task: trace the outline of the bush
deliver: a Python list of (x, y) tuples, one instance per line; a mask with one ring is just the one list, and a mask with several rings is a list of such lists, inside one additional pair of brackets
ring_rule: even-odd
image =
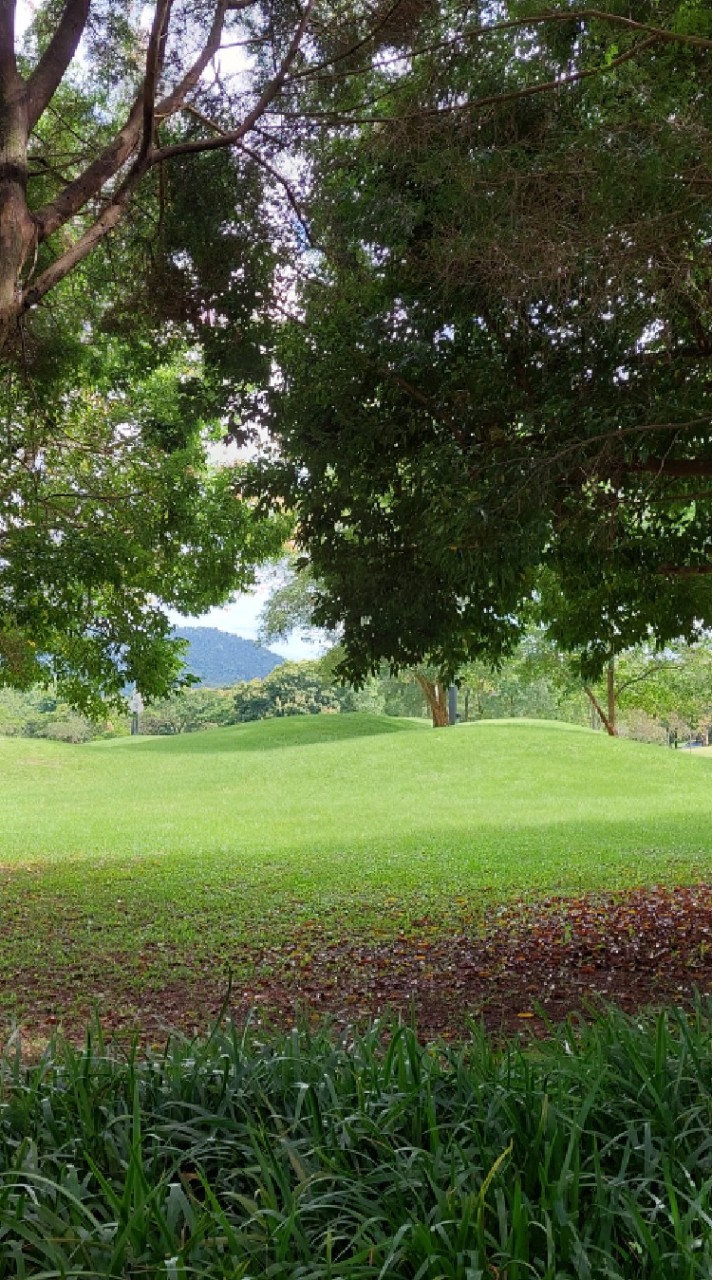
[(79, 715), (68, 713), (65, 718), (52, 721), (45, 725), (40, 736), (51, 740), (77, 744), (89, 741), (96, 735), (96, 731), (91, 722)]
[(625, 713), (625, 720), (619, 731), (620, 735), (642, 742), (659, 745), (667, 745), (668, 734), (660, 722), (644, 711), (630, 710)]

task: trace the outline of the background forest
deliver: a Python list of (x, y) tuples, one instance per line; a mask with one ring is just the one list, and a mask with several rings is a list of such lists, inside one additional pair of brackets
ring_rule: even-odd
[[(346, 686), (333, 674), (343, 655), (338, 646), (314, 661), (283, 662), (243, 641), (246, 666), (257, 659), (274, 668), (267, 675), (233, 683), (208, 673), (219, 669), (219, 656), (226, 657), (224, 642), (215, 652), (204, 641), (200, 654), (209, 653), (204, 682), (149, 705), (141, 717), (140, 729), (143, 734), (170, 735), (276, 717), (360, 711), (378, 715), (430, 718), (430, 709), (414, 672), (393, 676), (386, 670), (367, 679), (359, 690)], [(616, 728), (618, 735), (656, 744), (707, 744), (712, 728), (712, 643), (689, 647), (678, 643), (660, 654), (642, 648), (621, 654), (615, 669)], [(458, 718), (464, 722), (481, 719), (524, 718), (556, 720), (604, 728), (594, 703), (606, 693), (599, 685), (584, 686), (574, 667), (542, 631), (528, 633), (514, 654), (497, 669), (473, 661), (458, 674)], [(97, 737), (125, 736), (129, 731), (129, 716), (117, 713), (111, 719), (91, 720), (75, 711), (50, 690), (21, 691), (0, 689), (0, 733), (83, 743)], [(189, 650), (189, 669), (201, 670)]]

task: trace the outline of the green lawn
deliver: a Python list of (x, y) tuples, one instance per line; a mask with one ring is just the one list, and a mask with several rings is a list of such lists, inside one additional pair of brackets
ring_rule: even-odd
[(101, 987), (114, 973), (146, 984), (217, 961), (238, 966), (249, 948), (278, 941), (311, 920), (328, 934), (401, 931), (415, 913), (442, 920), (475, 915), (496, 898), (660, 882), (681, 883), (708, 878), (712, 864), (712, 760), (617, 740), (569, 726), (525, 721), (480, 723), (437, 732), (420, 723), (352, 715), (264, 722), (173, 739), (122, 739), (75, 747), (38, 740), (0, 739), (0, 880), (3, 902), (0, 982), (6, 1004), (21, 1009), (23, 984), (55, 986), (60, 974), (76, 973), (78, 989)]

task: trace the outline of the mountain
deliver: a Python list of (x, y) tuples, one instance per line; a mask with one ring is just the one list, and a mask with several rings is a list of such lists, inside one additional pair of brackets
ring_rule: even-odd
[(185, 657), (187, 667), (204, 685), (212, 687), (228, 686), (240, 682), (263, 677), (284, 661), (282, 657), (242, 637), (211, 627), (181, 627), (174, 628), (173, 635), (189, 642)]

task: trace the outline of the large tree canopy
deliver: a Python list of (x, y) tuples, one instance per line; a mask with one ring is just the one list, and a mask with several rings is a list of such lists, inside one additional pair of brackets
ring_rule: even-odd
[[(357, 3), (340, 8), (315, 0), (157, 0), (149, 5), (127, 0), (51, 0), (32, 6), (35, 16), (27, 32), (20, 33), (18, 0), (0, 0), (0, 347), (17, 344), (27, 318), (83, 263), (128, 223), (142, 223), (131, 234), (165, 261), (163, 213), (177, 203), (191, 217), (213, 201), (223, 220), (213, 226), (216, 256), (241, 224), (253, 240), (252, 207), (237, 184), (229, 213), (212, 190), (215, 169), (190, 166), (189, 158), (228, 151), (256, 162), (278, 186), (289, 187), (271, 160), (295, 149), (295, 135), (308, 130), (315, 85), (340, 76), (342, 67), (366, 72), (376, 50), (416, 30), (420, 14), (408, 0), (387, 0), (381, 6)], [(119, 241), (122, 259), (118, 274), (129, 281), (124, 241)], [(168, 255), (168, 264), (180, 273), (186, 263)]]
[[(567, 635), (596, 665), (609, 650), (648, 631), (688, 630), (710, 613), (699, 575), (708, 568), (706, 475), (711, 467), (705, 370), (709, 352), (709, 111), (705, 77), (712, 36), (707, 8), (690, 0), (611, 4), (606, 11), (567, 4), (543, 11), (529, 0), (463, 5), (452, 0), (386, 0), (345, 5), (295, 0), (45, 0), (21, 33), (16, 0), (0, 0), (0, 494), (0, 679), (25, 680), (39, 672), (32, 653), (49, 656), (74, 697), (95, 684), (111, 693), (129, 676), (150, 690), (161, 667), (162, 602), (197, 609), (243, 583), (274, 537), (228, 477), (209, 471), (209, 435), (225, 429), (236, 438), (263, 412), (279, 436), (283, 461), (267, 492), (293, 505), (324, 592), (321, 621), (344, 623), (348, 671), (358, 676), (385, 658), (396, 666), (430, 655), (444, 672), (477, 653), (505, 652), (542, 561), (565, 596)], [(272, 326), (285, 308), (299, 315), (280, 339), (281, 382), (272, 397)]]
[(712, 415), (710, 411), (712, 108), (709, 80), (712, 16), (706, 6), (665, 0), (603, 11), (568, 5), (542, 14), (531, 4), (474, 7), (444, 4), (428, 12), (429, 36), (401, 78), (387, 65), (374, 69), (370, 111), (355, 113), (351, 132), (323, 131), (312, 145), (311, 253), (305, 257), (294, 318), (282, 333), (281, 378), (270, 409), (282, 459), (262, 472), (263, 489), (291, 501), (299, 516), (299, 538), (323, 587), (315, 617), (327, 627), (342, 621), (347, 674), (358, 679), (385, 659), (396, 668), (428, 657), (449, 674), (477, 653), (496, 660), (515, 640), (532, 595), (539, 595), (560, 643), (579, 652), (584, 673), (597, 674), (612, 654), (653, 635), (661, 642), (712, 622)]

